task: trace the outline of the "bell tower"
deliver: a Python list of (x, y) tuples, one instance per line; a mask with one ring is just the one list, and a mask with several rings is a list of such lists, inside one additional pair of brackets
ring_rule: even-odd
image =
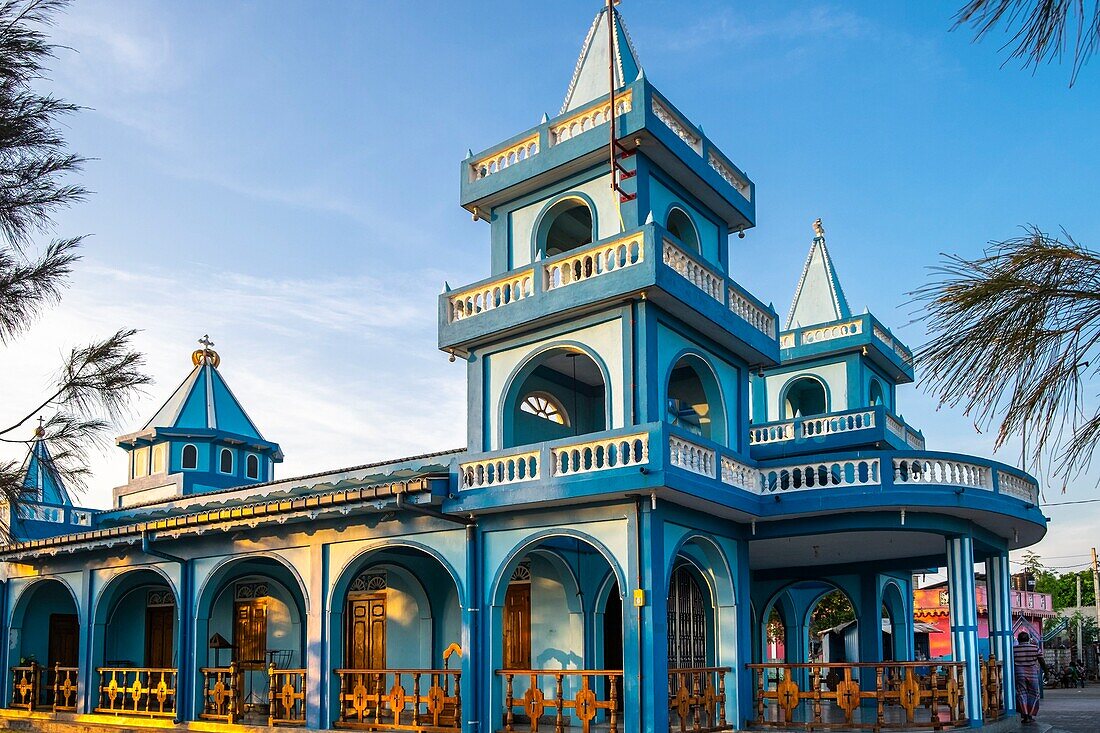
[(749, 371), (778, 362), (777, 315), (730, 278), (730, 235), (753, 227), (755, 219), (754, 183), (648, 80), (620, 13), (610, 4), (598, 12), (587, 32), (559, 114), (461, 162), (461, 203), (476, 220), (489, 224), (490, 276), (483, 281), (442, 293), (439, 311), (439, 347), (469, 363), (469, 447), (472, 452), (496, 451), (666, 421), (707, 440), (740, 450), (748, 413)]

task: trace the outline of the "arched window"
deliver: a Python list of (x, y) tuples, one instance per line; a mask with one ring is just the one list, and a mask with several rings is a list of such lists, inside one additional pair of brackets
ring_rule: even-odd
[(869, 406), (875, 406), (884, 405), (885, 403), (883, 391), (881, 384), (877, 379), (872, 379), (870, 384), (869, 393)]
[(820, 381), (811, 377), (802, 377), (793, 381), (787, 388), (785, 399), (785, 419), (790, 419), (824, 414), (828, 411), (827, 398), (824, 386)]
[(259, 476), (259, 459), (257, 455), (253, 454), (249, 454), (246, 459), (246, 476), (251, 479), (257, 479)]
[(535, 392), (527, 395), (520, 406), (520, 410), (564, 426), (569, 426), (569, 418), (563, 406), (550, 394), (543, 392)]
[(229, 474), (233, 473), (234, 466), (233, 463), (233, 454), (231, 450), (227, 448), (222, 448), (220, 452), (219, 463), (219, 471), (222, 473)]
[(551, 206), (542, 217), (537, 232), (538, 253), (547, 258), (582, 247), (592, 242), (594, 236), (592, 211), (584, 200), (577, 198), (567, 198)]
[(683, 209), (676, 207), (670, 211), (665, 228), (690, 250), (696, 253), (700, 253), (700, 243), (697, 230), (691, 218)]
[(668, 384), (666, 418), (671, 424), (679, 426), (701, 437), (718, 441), (724, 440), (723, 408), (719, 389), (711, 369), (700, 357), (688, 355), (681, 358), (671, 371)]
[(183, 447), (181, 465), (184, 470), (192, 470), (197, 468), (198, 458), (197, 446), (189, 444)]
[(708, 666), (708, 622), (705, 604), (710, 605), (709, 594), (705, 594), (687, 565), (680, 564), (673, 572), (670, 580), (667, 608), (667, 619), (668, 659), (670, 668), (699, 668)]

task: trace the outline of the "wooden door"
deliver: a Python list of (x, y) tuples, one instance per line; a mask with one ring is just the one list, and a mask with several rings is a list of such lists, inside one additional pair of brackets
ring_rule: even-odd
[(51, 614), (49, 621), (48, 662), (51, 671), (58, 664), (63, 667), (74, 667), (78, 666), (79, 644), (79, 627), (77, 614)]
[(265, 599), (254, 599), (245, 601), (239, 601), (234, 603), (233, 661), (246, 668), (263, 668), (266, 664), (265, 660), (267, 648), (267, 605)]
[(145, 645), (145, 666), (152, 668), (173, 668), (174, 633), (175, 611), (174, 606), (151, 606), (146, 608)]
[(531, 669), (531, 602), (530, 583), (514, 583), (508, 586), (505, 600), (503, 629), (504, 635), (504, 669)]
[(386, 669), (386, 599), (384, 593), (349, 598), (347, 605), (347, 626), (345, 666), (350, 669)]

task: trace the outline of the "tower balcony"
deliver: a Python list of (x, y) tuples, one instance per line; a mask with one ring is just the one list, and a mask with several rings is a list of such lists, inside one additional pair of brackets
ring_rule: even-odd
[(873, 315), (866, 313), (852, 318), (783, 331), (779, 337), (784, 364), (839, 353), (861, 350), (876, 364), (899, 383), (913, 382), (914, 376), (914, 358), (910, 349)]
[(648, 299), (742, 357), (750, 365), (770, 366), (778, 363), (777, 316), (774, 310), (693, 253), (661, 226), (649, 224), (631, 231), (508, 272), (441, 295), (439, 306), (439, 346), (441, 350), (464, 353), (475, 346), (560, 320), (564, 314), (575, 315), (633, 298)]
[(751, 425), (748, 432), (748, 440), (752, 457), (761, 460), (797, 455), (866, 448), (903, 450), (925, 450), (925, 439), (921, 432), (905, 423), (904, 419), (892, 413), (882, 405), (865, 408)]

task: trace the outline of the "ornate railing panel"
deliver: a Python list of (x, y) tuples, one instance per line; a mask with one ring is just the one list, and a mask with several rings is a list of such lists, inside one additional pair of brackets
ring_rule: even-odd
[(532, 135), (512, 145), (497, 151), (471, 164), (471, 173), (474, 180), (483, 178), (501, 171), (523, 160), (529, 159), (539, 152), (539, 137), (537, 132)]
[(990, 480), (990, 469), (984, 466), (945, 458), (929, 457), (893, 458), (894, 484), (935, 484), (965, 486), (986, 489), (993, 489)]
[(794, 420), (788, 422), (756, 426), (750, 427), (749, 436), (750, 445), (764, 444), (789, 441), (795, 439), (795, 429)]
[(489, 311), (532, 296), (534, 292), (534, 272), (530, 267), (485, 284), (477, 285), (455, 293), (449, 296), (450, 322), (456, 322)]
[(682, 140), (698, 154), (702, 154), (701, 138), (691, 126), (670, 110), (654, 96), (652, 100), (652, 109), (655, 116), (663, 123), (678, 137)]
[[(558, 122), (552, 124), (549, 128), (551, 145), (558, 144), (610, 121), (611, 104), (609, 100), (601, 105), (589, 108)], [(622, 93), (616, 94), (614, 99), (616, 118), (632, 110), (632, 90), (627, 90)]]
[(12, 667), (12, 690), (10, 708), (17, 709), (33, 710), (40, 705), (40, 690), (42, 670), (37, 663), (31, 663), (30, 665)]
[(814, 328), (801, 329), (799, 338), (801, 344), (811, 344), (845, 337), (862, 333), (863, 327), (863, 321), (858, 319), (843, 323)]
[(460, 467), (463, 488), (482, 488), (533, 480), (540, 478), (539, 451), (535, 450), (503, 457), (486, 459), (462, 463)]
[(369, 730), (402, 730), (444, 732), (461, 730), (462, 714), (461, 675), (459, 671), (432, 669), (337, 669), (336, 673), (340, 680), (340, 715), (335, 727)]
[(64, 667), (58, 665), (48, 669), (45, 690), (47, 696), (46, 703), (55, 711), (64, 711), (75, 712), (77, 708), (77, 700), (79, 669), (75, 667)]
[(737, 288), (730, 286), (728, 289), (729, 309), (759, 331), (774, 339), (776, 335), (776, 317), (771, 313), (762, 309), (750, 300)]
[(741, 176), (735, 172), (731, 166), (721, 159), (711, 150), (708, 155), (708, 163), (723, 179), (733, 187), (747, 200), (751, 200), (751, 188), (748, 182)]
[(645, 251), (644, 237), (642, 231), (628, 236), (581, 250), (543, 265), (544, 273), (544, 290), (550, 291), (641, 263), (644, 259)]
[(715, 451), (674, 435), (669, 435), (669, 453), (670, 465), (695, 473), (712, 478), (716, 478), (716, 455)]
[(875, 410), (864, 411), (839, 415), (830, 415), (802, 418), (800, 422), (800, 429), (801, 437), (806, 438), (869, 429), (875, 427)]
[(761, 490), (765, 493), (779, 491), (876, 485), (881, 483), (879, 459), (859, 458), (850, 458), (781, 467), (760, 469), (761, 479)]
[(760, 474), (759, 470), (742, 463), (731, 457), (723, 455), (721, 459), (721, 481), (728, 485), (754, 492), (759, 489), (760, 481)]
[(917, 728), (943, 729), (968, 725), (964, 690), (965, 662), (920, 662), (772, 664), (754, 664), (746, 665), (755, 675), (756, 718), (745, 722), (750, 726), (773, 727), (791, 730), (808, 730), (841, 727), (850, 729)]
[(720, 303), (724, 301), (724, 279), (690, 256), (686, 252), (666, 238), (663, 242), (663, 260), (664, 264), (709, 296)]
[(689, 730), (699, 733), (710, 733), (718, 731), (733, 730), (735, 726), (726, 719), (726, 702), (725, 679), (732, 669), (725, 667), (705, 667), (701, 668), (682, 668), (669, 670), (669, 692), (670, 730), (685, 733)]
[(277, 669), (272, 665), (268, 667), (269, 683), (269, 711), (268, 725), (292, 725), (296, 726), (305, 725), (305, 705), (306, 669)]
[(983, 717), (985, 721), (992, 721), (1003, 717), (1005, 708), (1003, 693), (1003, 666), (999, 660), (992, 656), (980, 664), (981, 697), (983, 709)]
[(99, 675), (98, 701), (94, 712), (155, 717), (175, 717), (177, 670), (169, 668), (132, 668), (104, 667), (97, 670)]
[(997, 475), (998, 479), (998, 483), (1001, 493), (1016, 497), (1020, 499), (1034, 504), (1038, 504), (1038, 485), (1035, 483), (1003, 470), (998, 470)]
[(241, 678), (234, 663), (227, 667), (201, 668), (203, 679), (203, 709), (199, 716), (204, 719), (224, 721), (232, 724), (241, 713), (240, 696), (240, 686)]
[(551, 448), (552, 476), (563, 476), (607, 470), (626, 466), (643, 465), (649, 462), (648, 432), (634, 435), (600, 439)]
[[(496, 673), (504, 678), (504, 720), (506, 733), (515, 733), (516, 711), (524, 714), (531, 723), (521, 726), (535, 733), (541, 730), (561, 731), (575, 721), (584, 733), (590, 733), (595, 725), (599, 725), (609, 733), (618, 733), (621, 712), (619, 694), (623, 674), (621, 670), (501, 670)], [(526, 682), (526, 688), (522, 695), (517, 695), (517, 687)]]

